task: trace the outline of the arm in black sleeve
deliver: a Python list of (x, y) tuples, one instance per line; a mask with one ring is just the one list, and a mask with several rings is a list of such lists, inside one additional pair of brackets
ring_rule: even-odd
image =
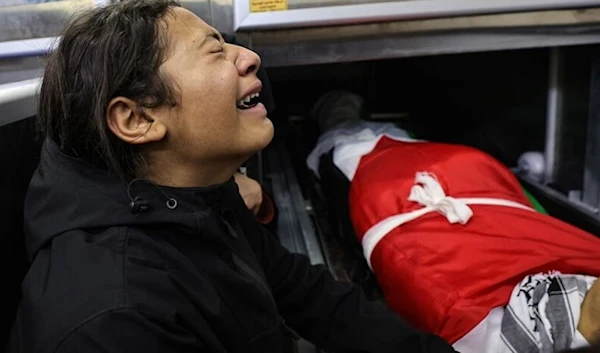
[(75, 330), (60, 344), (54, 353), (129, 353), (133, 352), (156, 353), (195, 353), (212, 352), (194, 336), (185, 330), (168, 321), (157, 318), (151, 318), (134, 310), (122, 309), (103, 313), (85, 322)]
[(454, 352), (453, 348), (439, 337), (416, 330), (386, 307), (377, 303), (368, 301), (360, 288), (356, 285), (336, 281), (324, 266), (312, 266), (306, 256), (290, 253), (277, 242), (273, 236), (263, 231), (262, 238), (254, 240), (262, 243), (254, 245), (259, 247), (264, 268), (280, 311), (287, 324), (305, 338), (323, 349), (339, 352), (397, 353), (404, 352), (418, 353), (433, 352), (439, 353)]

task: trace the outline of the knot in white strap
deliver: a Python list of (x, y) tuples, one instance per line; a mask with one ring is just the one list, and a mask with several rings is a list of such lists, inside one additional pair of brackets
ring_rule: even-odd
[(417, 172), (415, 179), (415, 184), (412, 188), (408, 200), (410, 201), (417, 202), (423, 206), (432, 208), (446, 217), (451, 224), (457, 223), (466, 224), (473, 215), (471, 208), (464, 203), (452, 197), (446, 195), (442, 187), (434, 175), (426, 172)]

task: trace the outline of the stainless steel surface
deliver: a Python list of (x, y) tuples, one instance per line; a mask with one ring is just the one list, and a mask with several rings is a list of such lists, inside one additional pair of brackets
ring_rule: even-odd
[(251, 32), (255, 43), (281, 43), (347, 39), (366, 37), (397, 36), (411, 36), (416, 34), (437, 33), (458, 33), (466, 31), (481, 33), (502, 33), (507, 31), (531, 33), (545, 33), (554, 28), (560, 33), (576, 34), (585, 32), (586, 28), (600, 25), (600, 8), (592, 9), (541, 11), (522, 13), (474, 16), (419, 20), (410, 20), (381, 23), (340, 26), (324, 28), (320, 27), (297, 29), (282, 29), (275, 31)]
[(40, 83), (40, 79), (34, 79), (2, 85), (0, 85), (0, 126), (1, 126), (36, 115), (37, 103), (37, 95), (39, 91)]
[(268, 171), (265, 176), (271, 180), (274, 201), (278, 209), (278, 232), (282, 245), (292, 252), (308, 255), (312, 264), (326, 264), (322, 249), (313, 225), (306, 210), (306, 204), (299, 186), (287, 151), (282, 144), (276, 149), (269, 150), (267, 155)]
[[(519, 176), (519, 178), (523, 183), (526, 189), (532, 192), (534, 188), (546, 194), (550, 198), (556, 200), (556, 201), (568, 206), (569, 208), (586, 216), (591, 218), (595, 218), (597, 213), (597, 209), (590, 208), (588, 205), (584, 205), (580, 202), (574, 201), (568, 197), (552, 188), (542, 184), (538, 183), (538, 182), (527, 177)], [(578, 195), (574, 195), (575, 197)]]
[[(69, 17), (78, 11), (96, 6), (104, 6), (112, 2), (111, 0), (69, 0), (38, 4), (33, 4), (0, 8), (0, 59), (5, 58), (43, 55), (54, 49), (61, 38), (57, 36)], [(182, 0), (181, 4), (221, 31), (232, 32), (232, 25), (231, 4), (227, 7), (228, 0), (215, 1), (212, 7), (209, 0)], [(213, 13), (218, 20), (213, 22)]]
[(200, 17), (206, 22), (210, 24), (212, 20), (210, 12), (210, 5), (208, 0), (183, 0), (179, 2), (182, 6), (188, 9)]
[(0, 8), (0, 41), (7, 41), (47, 37), (52, 37), (58, 35), (68, 17), (79, 10), (92, 8), (95, 5), (94, 0), (68, 0), (61, 1), (5, 7)]
[(600, 54), (597, 49), (593, 54), (591, 72), (590, 97), (588, 124), (587, 142), (586, 155), (584, 169), (584, 178), (582, 194), (583, 202), (596, 210), (600, 209)]
[(0, 3), (0, 8), (5, 7), (23, 5), (39, 4), (40, 3), (55, 2), (62, 1), (64, 0), (2, 0)]
[[(1, 2), (0, 3), (0, 8), (5, 7), (19, 5), (27, 4), (32, 2), (32, 0), (5, 0)], [(38, 1), (36, 2), (40, 2), (42, 1)]]
[(250, 5), (250, 0), (233, 0), (234, 26), (235, 31), (250, 31), (272, 29), (324, 26), (420, 19), (479, 15), (484, 14), (533, 11), (555, 9), (569, 9), (600, 6), (600, 0), (500, 0), (492, 1), (470, 0), (423, 0), (384, 2), (370, 2), (352, 5), (329, 6), (315, 8), (293, 9), (285, 11), (251, 12)]
[(248, 41), (257, 52), (261, 55), (266, 66), (285, 66), (383, 59), (404, 57), (500, 50), (563, 46), (596, 43), (600, 43), (600, 9), (586, 9), (582, 10), (560, 10), (510, 14), (499, 14), (479, 16), (407, 21), (321, 28), (286, 29), (276, 31), (250, 32)]
[(523, 29), (518, 28), (497, 30), (463, 30), (446, 33), (441, 32), (421, 33), (416, 33), (408, 35), (393, 35), (347, 38), (334, 40), (325, 38), (319, 41), (315, 40), (295, 42), (261, 43), (251, 36), (250, 41), (252, 48), (260, 54), (266, 67), (278, 67), (300, 65), (333, 63), (435, 55), (504, 50), (577, 45), (600, 43), (600, 26), (591, 26), (575, 34), (572, 29), (563, 27), (551, 29), (547, 28)]
[(0, 59), (7, 58), (21, 57), (45, 55), (54, 49), (60, 39), (59, 37), (47, 37), (41, 38), (0, 42)]
[(233, 7), (232, 0), (210, 0), (210, 7), (211, 25), (221, 32), (226, 33), (234, 33), (233, 22)]
[(328, 7), (348, 5), (356, 5), (368, 3), (380, 3), (402, 1), (412, 1), (410, 0), (377, 0), (373, 1), (357, 0), (287, 0), (288, 9), (302, 9), (311, 8)]
[(564, 81), (563, 70), (563, 48), (554, 48), (550, 50), (549, 67), (549, 75), (546, 118), (546, 131), (545, 156), (545, 171), (544, 182), (547, 184), (553, 182), (556, 176), (556, 151), (559, 138), (560, 124), (564, 121), (563, 100)]
[(598, 208), (590, 205), (584, 202), (581, 190), (571, 190), (568, 194), (568, 200), (574, 204), (580, 209), (584, 209), (587, 210), (588, 214), (595, 215), (598, 213)]
[(220, 32), (229, 33), (233, 33), (233, 25), (232, 4), (231, 0), (181, 0), (181, 5), (196, 14), (206, 22), (214, 27)]
[(68, 18), (78, 11), (89, 9), (95, 6), (101, 6), (107, 4), (109, 0), (65, 0), (37, 3), (33, 0), (11, 0), (12, 6), (0, 7), (0, 59), (5, 58), (42, 55), (53, 49), (58, 40), (58, 36)]
[(44, 66), (43, 58), (39, 57), (14, 57), (16, 58), (0, 59), (0, 85), (7, 83), (22, 81), (39, 77), (41, 77), (43, 73), (43, 64)]

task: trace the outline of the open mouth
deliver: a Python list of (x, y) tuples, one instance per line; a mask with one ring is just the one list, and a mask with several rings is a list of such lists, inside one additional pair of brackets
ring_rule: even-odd
[(254, 107), (255, 106), (259, 103), (259, 99), (260, 93), (252, 93), (254, 94), (250, 94), (239, 101), (237, 103), (237, 108), (243, 110), (249, 109)]

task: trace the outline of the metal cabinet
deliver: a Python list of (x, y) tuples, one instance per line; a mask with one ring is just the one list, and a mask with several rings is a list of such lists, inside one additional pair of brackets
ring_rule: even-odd
[[(115, 1), (111, 0), (1, 0), (0, 5), (0, 60), (10, 58), (44, 55), (53, 49), (59, 40), (58, 36), (69, 17), (80, 11), (106, 5)], [(195, 13), (218, 29), (224, 32), (231, 32), (233, 18), (231, 1), (189, 0), (180, 0), (181, 5)]]
[(58, 35), (69, 17), (78, 11), (88, 9), (106, 4), (110, 0), (4, 0), (0, 6), (0, 58), (31, 56), (47, 53), (56, 44)]
[(301, 27), (310, 27), (406, 20), (502, 13), (521, 12), (555, 9), (578, 8), (596, 6), (600, 5), (599, 0), (498, 0), (494, 1), (486, 0), (378, 0), (374, 1), (364, 0), (234, 0), (234, 30), (239, 31), (247, 31)]
[[(67, 20), (74, 14), (78, 12), (109, 4), (115, 0), (0, 0), (0, 84), (15, 82), (42, 76), (45, 55), (55, 47), (60, 39), (59, 35)], [(231, 32), (233, 16), (231, 2), (213, 1), (211, 6), (210, 0), (182, 0), (181, 5), (189, 9), (210, 23), (216, 24), (217, 29), (226, 32)]]

